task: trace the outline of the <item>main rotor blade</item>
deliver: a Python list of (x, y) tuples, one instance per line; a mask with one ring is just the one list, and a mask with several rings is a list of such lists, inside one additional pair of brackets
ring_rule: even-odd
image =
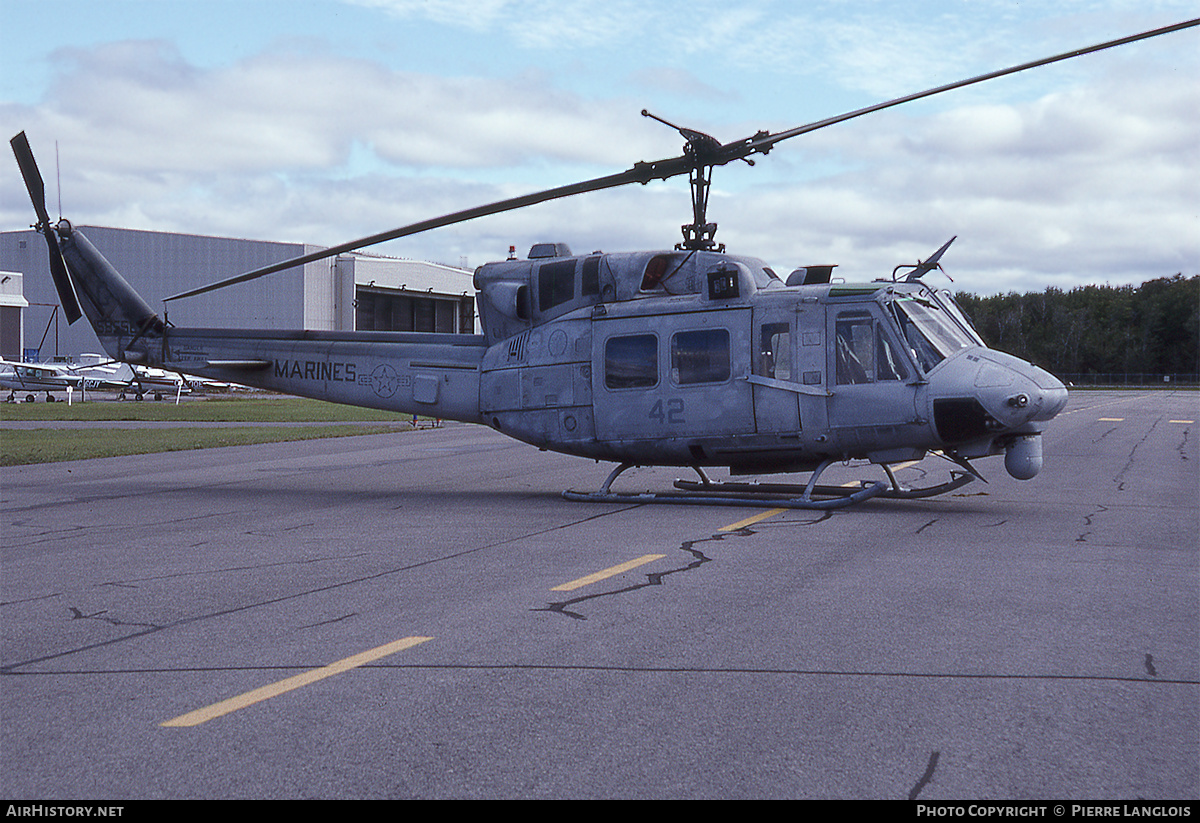
[(777, 133), (760, 132), (752, 137), (711, 148), (700, 157), (682, 156), (654, 162), (640, 162), (624, 172), (468, 209), (355, 240), (327, 249), (276, 263), (227, 279), (165, 298), (169, 301), (195, 296), (372, 245), (438, 228), (551, 200), (638, 182), (644, 184), (654, 179), (666, 179), (691, 172), (694, 168), (721, 165), (759, 153), (765, 154), (779, 142), (871, 113), (959, 88), (1091, 53), (1200, 25), (1199, 18), (1022, 64), (891, 100)]
[(941, 93), (1042, 66), (1200, 25), (1199, 18), (1048, 57), (1025, 63), (912, 94), (774, 134), (753, 137), (727, 146), (743, 149), (729, 159), (739, 159), (755, 152), (765, 153), (776, 144), (784, 140), (878, 111)]
[(62, 255), (55, 230), (50, 224), (50, 220), (45, 204), (45, 189), (44, 182), (32, 153), (26, 134), (22, 131), (10, 140), (19, 167), (39, 222), (36, 228), (45, 238), (48, 246), (50, 271), (68, 324), (76, 322), (82, 314), (70, 275)]
[(295, 267), (398, 238), (555, 199), (611, 188), (636, 182), (646, 183), (654, 179), (664, 179), (689, 172), (694, 164), (689, 158), (682, 156), (655, 162), (641, 162), (620, 173), (504, 200), (426, 220), (269, 265), (234, 277), (168, 297), (163, 301), (170, 301), (198, 295)]

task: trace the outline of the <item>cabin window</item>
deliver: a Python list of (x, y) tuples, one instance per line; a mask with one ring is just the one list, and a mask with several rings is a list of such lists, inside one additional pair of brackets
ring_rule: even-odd
[(707, 329), (674, 334), (671, 341), (671, 357), (672, 379), (678, 385), (723, 382), (729, 379), (731, 371), (730, 362), (730, 333), (724, 329)]
[(608, 339), (605, 348), (605, 386), (610, 389), (650, 388), (658, 384), (658, 340), (654, 334), (615, 337)]
[(599, 272), (600, 256), (586, 258), (583, 262), (581, 269), (581, 294), (585, 296), (596, 295), (600, 293), (599, 278)]
[(650, 260), (646, 267), (640, 289), (644, 291), (653, 291), (661, 288), (661, 281), (667, 276), (667, 268), (672, 259), (669, 255), (657, 255)]
[(553, 308), (574, 299), (575, 293), (575, 259), (543, 264), (538, 270), (538, 284), (539, 306), (540, 311), (544, 313)]
[(758, 373), (766, 377), (784, 380), (791, 380), (790, 355), (791, 348), (789, 323), (768, 323), (761, 326), (760, 357)]

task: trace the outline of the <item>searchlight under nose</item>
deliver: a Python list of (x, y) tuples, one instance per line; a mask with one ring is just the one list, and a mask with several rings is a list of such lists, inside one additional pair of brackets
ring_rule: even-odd
[(1039, 473), (1043, 465), (1041, 433), (1018, 436), (1007, 444), (1005, 452), (1005, 468), (1014, 479), (1025, 480), (1031, 479)]
[[(1033, 412), (1027, 425), (1048, 421), (1060, 413), (1067, 403), (1068, 393), (1064, 384), (1045, 370), (1019, 360), (1011, 367), (1035, 387), (1028, 392), (1022, 391), (1010, 397), (1007, 403), (1017, 409), (1032, 408)], [(1037, 431), (1018, 435), (1007, 442), (1005, 448), (1005, 468), (1014, 479), (1025, 480), (1031, 479), (1039, 473), (1043, 464), (1041, 432)]]

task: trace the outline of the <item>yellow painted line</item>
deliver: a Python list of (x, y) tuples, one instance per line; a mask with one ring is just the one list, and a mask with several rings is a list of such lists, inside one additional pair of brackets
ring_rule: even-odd
[(662, 554), (648, 554), (636, 559), (614, 566), (604, 570), (552, 588), (551, 591), (571, 591), (614, 576), (662, 558), (666, 556)]
[(358, 667), (425, 642), (434, 638), (414, 636), (401, 639), (343, 659), (332, 664), (300, 674), (188, 713), (162, 723), (162, 727), (191, 727), (260, 702)]
[[(754, 524), (787, 511), (785, 508), (773, 508), (729, 525), (719, 528), (718, 532), (725, 532), (734, 531)], [(916, 465), (922, 461), (913, 460), (893, 465), (893, 470), (901, 470)], [(858, 486), (860, 481), (850, 481), (840, 485), (847, 488)]]
[(1101, 417), (1097, 419), (1101, 422), (1123, 422), (1125, 418)]
[(787, 509), (781, 508), (775, 508), (764, 511), (740, 521), (723, 527), (718, 530), (721, 532), (734, 531), (751, 525), (784, 512)]
[(1178, 424), (1193, 424), (1196, 422), (1193, 420), (1185, 420), (1179, 419), (1181, 420), (1170, 420), (1169, 423)]

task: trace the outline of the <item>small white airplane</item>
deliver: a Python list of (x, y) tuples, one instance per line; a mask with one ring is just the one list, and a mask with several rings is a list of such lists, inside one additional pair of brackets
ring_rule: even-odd
[(35, 402), (37, 393), (45, 393), (46, 402), (56, 402), (53, 392), (81, 391), (81, 399), (86, 399), (85, 391), (115, 391), (122, 401), (131, 395), (140, 402), (148, 394), (161, 401), (167, 391), (175, 393), (177, 403), (181, 395), (190, 392), (198, 385), (218, 386), (217, 382), (200, 379), (188, 379), (176, 373), (112, 361), (90, 362), (74, 365), (63, 363), (37, 363), (0, 360), (0, 387), (10, 389), (5, 402), (17, 402), (19, 393), (25, 393), (24, 402)]
[(6, 402), (16, 402), (16, 392), (26, 392), (25, 402), (34, 402), (37, 392), (45, 392), (47, 402), (55, 402), (52, 391), (85, 390), (85, 378), (81, 375), (73, 373), (68, 365), (61, 364), (0, 361), (0, 387), (10, 389)]

